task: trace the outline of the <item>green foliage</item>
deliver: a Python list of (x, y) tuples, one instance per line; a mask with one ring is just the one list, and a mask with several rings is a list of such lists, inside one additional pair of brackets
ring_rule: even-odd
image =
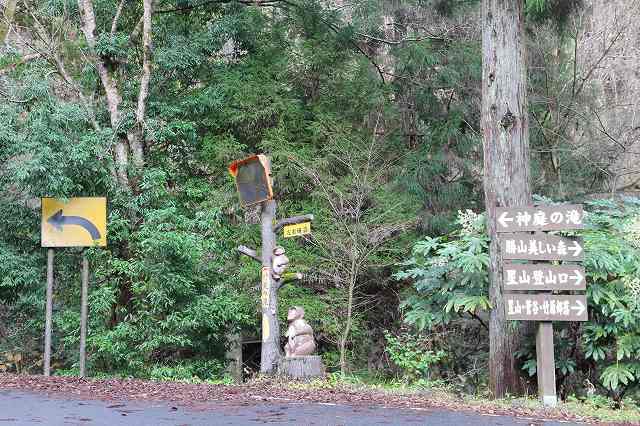
[(385, 330), (386, 347), (385, 349), (391, 360), (396, 366), (402, 370), (403, 376), (409, 383), (422, 379), (426, 380), (430, 379), (430, 370), (431, 366), (441, 361), (446, 355), (444, 351), (440, 350), (436, 351), (428, 349), (428, 342), (416, 338), (408, 334), (402, 334), (398, 336), (394, 336)]
[(458, 221), (461, 229), (443, 237), (427, 237), (416, 243), (413, 249), (413, 256), (402, 264), (403, 269), (395, 274), (397, 280), (412, 280), (416, 292), (406, 297), (401, 306), (406, 309), (405, 320), (408, 324), (414, 325), (420, 330), (430, 329), (436, 326), (450, 323), (454, 319), (465, 313), (474, 315), (490, 309), (486, 288), (488, 284), (488, 238), (485, 234), (484, 223), (484, 216), (476, 214), (469, 210), (459, 214)]
[(615, 363), (605, 368), (601, 375), (601, 379), (605, 387), (615, 391), (620, 387), (626, 387), (627, 385), (635, 380), (634, 371), (638, 368), (634, 365), (619, 364)]
[[(100, 82), (79, 25), (76, 3), (66, 1), (40, 2), (34, 12), (44, 22), (66, 35), (60, 53), (68, 72), (95, 109), (88, 109), (70, 84), (61, 81), (50, 62), (37, 58), (14, 68), (3, 82), (3, 93), (27, 103), (0, 102), (0, 186), (9, 190), (0, 193), (0, 269), (0, 309), (14, 320), (6, 334), (0, 328), (0, 350), (19, 348), (29, 354), (32, 371), (37, 371), (41, 348), (44, 251), (39, 249), (39, 196), (105, 195), (109, 198), (108, 248), (87, 250), (92, 272), (90, 293), (89, 366), (93, 375), (106, 373), (149, 377), (210, 379), (210, 374), (193, 373), (201, 360), (223, 361), (227, 332), (258, 327), (259, 268), (251, 261), (239, 260), (234, 250), (239, 242), (259, 248), (259, 229), (242, 221), (234, 186), (226, 170), (229, 162), (260, 151), (272, 155), (280, 216), (312, 212), (318, 219), (313, 234), (329, 240), (336, 228), (328, 216), (329, 202), (318, 200), (314, 182), (300, 169), (300, 165), (317, 165), (327, 182), (352, 197), (361, 189), (353, 172), (339, 163), (344, 151), (359, 154), (353, 164), (362, 171), (373, 130), (369, 123), (371, 111), (380, 111), (380, 122), (396, 120), (390, 89), (381, 84), (366, 58), (353, 49), (354, 29), (316, 2), (266, 15), (263, 8), (235, 4), (208, 4), (180, 13), (156, 13), (153, 22), (153, 70), (144, 132), (147, 143), (144, 167), (129, 171), (134, 188), (122, 188), (114, 177), (113, 144), (134, 126), (141, 52), (138, 39), (129, 39), (140, 17), (140, 4), (124, 8), (114, 35), (109, 30), (116, 2), (95, 2), (97, 51), (120, 86), (122, 120), (112, 129)], [(54, 360), (57, 371), (73, 371), (77, 363), (79, 316), (79, 252), (71, 249), (56, 250), (56, 300), (54, 308)], [(281, 310), (293, 304), (303, 304), (316, 331), (322, 353), (331, 358), (344, 325), (347, 299), (344, 287), (322, 277), (305, 290), (297, 282), (282, 289)], [(365, 215), (369, 228), (406, 220), (415, 211), (416, 197), (402, 197), (395, 180), (397, 173), (371, 175), (377, 180), (366, 183), (373, 189)], [(283, 241), (292, 259), (292, 268), (317, 277), (319, 249), (303, 241)], [(396, 161), (407, 152), (399, 131), (391, 131), (377, 142), (383, 148), (372, 167)], [(387, 280), (402, 246), (390, 246), (396, 253), (372, 256), (360, 279), (364, 284), (381, 272)], [(350, 359), (361, 358), (366, 348), (365, 315), (352, 317)], [(1, 63), (19, 63), (20, 56), (11, 50), (0, 56)], [(26, 28), (34, 24), (25, 17)]]
[[(313, 236), (282, 241), (295, 269), (306, 274), (305, 280), (280, 289), (279, 319), (290, 305), (303, 305), (317, 336), (319, 350), (330, 369), (338, 366), (338, 344), (346, 329), (350, 302), (354, 308), (345, 349), (349, 363), (360, 370), (385, 343), (381, 331), (398, 329), (397, 294), (402, 293), (401, 314), (415, 328), (408, 334), (387, 334), (386, 353), (414, 382), (440, 376), (476, 390), (483, 384), (486, 343), (488, 242), (482, 216), (470, 212), (482, 210), (482, 157), (479, 102), (481, 55), (477, 35), (457, 23), (477, 15), (478, 0), (447, 0), (391, 7), (398, 37), (410, 37), (423, 26), (413, 15), (441, 21), (452, 32), (418, 41), (386, 45), (365, 36), (387, 38), (381, 17), (389, 13), (387, 5), (369, 1), (354, 4), (348, 18), (316, 1), (266, 7), (232, 3), (159, 2), (153, 20), (153, 61), (147, 111), (142, 130), (146, 141), (144, 166), (129, 166), (130, 187), (123, 187), (115, 177), (114, 144), (134, 128), (142, 53), (135, 29), (141, 14), (140, 3), (126, 5), (113, 35), (110, 29), (117, 0), (95, 1), (97, 53), (119, 86), (121, 121), (111, 123), (100, 79), (79, 25), (77, 2), (69, 0), (30, 2), (46, 30), (62, 34), (58, 52), (75, 85), (63, 79), (51, 60), (24, 57), (28, 51), (9, 46), (0, 53), (0, 188), (0, 352), (23, 353), (25, 372), (41, 369), (45, 251), (39, 248), (39, 197), (108, 196), (108, 248), (85, 250), (91, 264), (89, 364), (91, 375), (129, 375), (161, 379), (207, 381), (221, 376), (227, 335), (241, 330), (257, 335), (259, 324), (259, 266), (235, 253), (238, 243), (259, 248), (260, 231), (238, 207), (234, 184), (226, 169), (232, 160), (263, 151), (272, 157), (279, 216), (314, 213)], [(639, 381), (639, 342), (638, 201), (629, 200), (623, 205), (606, 201), (590, 203), (589, 228), (582, 232), (587, 248), (589, 322), (577, 328), (566, 324), (556, 327), (558, 377), (566, 388), (580, 393), (585, 380), (618, 399), (636, 391)], [(548, 136), (555, 133), (548, 103), (534, 103), (531, 109), (542, 131), (532, 131), (532, 175), (539, 191), (559, 197), (604, 184), (597, 168), (588, 168), (557, 141), (550, 141), (556, 157), (546, 159)], [(76, 372), (79, 319), (79, 250), (57, 249), (54, 315), (54, 367), (61, 375)], [(547, 56), (564, 51), (563, 41), (532, 59), (532, 91), (547, 98), (571, 85), (572, 59), (550, 70), (534, 62), (556, 63)], [(563, 22), (579, 1), (529, 0), (524, 3), (529, 27)], [(524, 370), (535, 374), (532, 345), (517, 353)], [(21, 29), (33, 29), (35, 20), (20, 8), (15, 18)], [(392, 279), (394, 268), (417, 238), (412, 255)], [(557, 161), (563, 165), (555, 186), (549, 165)], [(195, 6), (170, 13), (171, 7)], [(432, 332), (428, 344), (420, 333)]]
[(582, 4), (582, 0), (525, 0), (524, 5), (524, 11), (527, 19), (536, 22), (552, 21), (561, 28), (565, 25), (568, 19), (575, 10)]

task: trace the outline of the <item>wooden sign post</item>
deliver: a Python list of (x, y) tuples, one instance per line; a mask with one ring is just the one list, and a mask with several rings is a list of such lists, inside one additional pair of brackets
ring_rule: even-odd
[[(284, 249), (276, 246), (276, 235), (283, 227), (309, 223), (313, 220), (313, 215), (305, 215), (292, 217), (276, 221), (276, 202), (273, 198), (271, 167), (270, 159), (261, 154), (235, 161), (229, 166), (229, 171), (235, 180), (242, 207), (260, 204), (261, 212), (261, 255), (254, 249), (244, 246), (238, 246), (237, 251), (261, 263), (261, 305), (262, 321), (261, 362), (260, 369), (261, 373), (270, 374), (275, 373), (281, 357), (280, 342), (280, 331), (277, 310), (278, 303), (277, 292), (287, 277), (294, 279), (301, 279), (301, 274), (282, 274), (286, 268), (288, 262), (277, 264), (276, 260), (284, 258)], [(301, 231), (294, 232), (299, 235), (307, 229), (306, 224)]]
[[(50, 376), (51, 360), (52, 308), (53, 303), (54, 259), (54, 247), (78, 247), (107, 246), (106, 217), (106, 197), (76, 197), (65, 201), (52, 198), (41, 198), (42, 213), (41, 220), (41, 247), (47, 247), (47, 278), (43, 375)], [(88, 260), (83, 252), (82, 261), (81, 289), (80, 341), (79, 356), (79, 371), (81, 378), (86, 376), (86, 345), (88, 306), (88, 283), (89, 271)]]
[[(545, 206), (529, 206), (497, 209), (496, 222), (497, 232), (502, 233), (500, 237), (500, 249), (503, 259), (537, 261), (531, 264), (513, 263), (505, 263), (503, 269), (503, 281), (502, 286), (505, 293), (505, 316), (509, 320), (539, 321), (536, 336), (536, 353), (539, 396), (545, 406), (556, 406), (557, 402), (552, 321), (587, 321), (587, 303), (585, 295), (568, 295), (552, 294), (552, 291), (578, 291), (586, 289), (585, 272), (584, 268), (576, 264), (553, 265), (539, 261), (559, 261), (578, 262), (584, 260), (584, 246), (581, 238), (569, 238), (546, 234), (542, 231), (583, 229), (584, 212), (581, 205), (547, 205)], [(510, 293), (512, 291), (544, 291), (536, 294)]]

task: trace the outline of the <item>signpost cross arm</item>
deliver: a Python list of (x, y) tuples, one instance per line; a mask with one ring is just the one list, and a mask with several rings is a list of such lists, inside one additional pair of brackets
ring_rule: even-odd
[(273, 230), (276, 234), (285, 226), (290, 225), (301, 224), (299, 223), (309, 222), (314, 220), (314, 214), (304, 214), (306, 215), (295, 216), (278, 220), (275, 224)]
[(251, 258), (256, 261), (260, 263), (262, 262), (261, 256), (258, 254), (256, 250), (243, 245), (241, 245), (237, 247), (238, 252), (239, 252), (244, 255)]

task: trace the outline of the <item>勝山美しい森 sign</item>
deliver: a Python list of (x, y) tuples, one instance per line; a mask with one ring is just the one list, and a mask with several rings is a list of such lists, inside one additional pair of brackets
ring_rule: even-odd
[(516, 233), (514, 234), (504, 234), (500, 235), (500, 246), (503, 259), (538, 260), (553, 260), (580, 261), (584, 260), (584, 252), (583, 243), (581, 238), (570, 238), (544, 234), (534, 234)]

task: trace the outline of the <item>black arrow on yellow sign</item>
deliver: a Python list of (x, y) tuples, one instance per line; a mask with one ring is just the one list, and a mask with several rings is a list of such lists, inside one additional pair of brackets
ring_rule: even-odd
[(101, 237), (100, 233), (97, 227), (90, 221), (82, 217), (78, 216), (63, 216), (63, 210), (58, 210), (57, 212), (47, 219), (47, 224), (48, 223), (54, 227), (59, 231), (62, 231), (63, 226), (68, 225), (75, 225), (83, 227), (91, 236), (93, 240), (99, 240)]

